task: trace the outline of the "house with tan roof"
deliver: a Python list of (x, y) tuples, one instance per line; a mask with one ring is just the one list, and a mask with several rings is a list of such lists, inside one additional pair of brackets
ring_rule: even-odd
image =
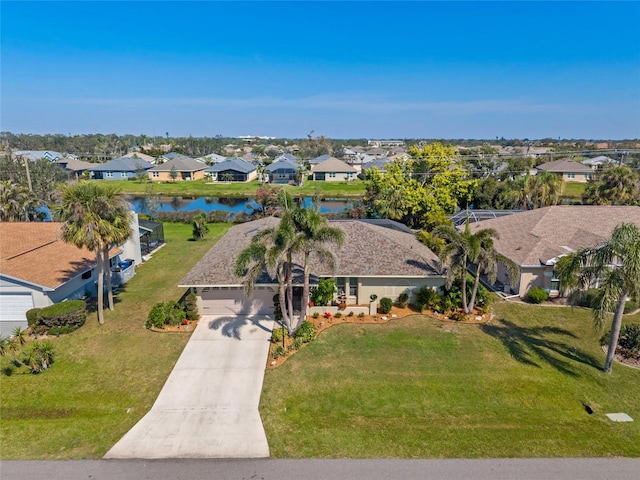
[(355, 180), (358, 173), (358, 170), (354, 167), (334, 157), (330, 157), (318, 164), (312, 164), (311, 169), (311, 179), (315, 181), (348, 181)]
[(570, 182), (579, 182), (583, 183), (588, 181), (593, 173), (592, 169), (588, 166), (570, 159), (562, 159), (545, 163), (538, 165), (535, 169), (538, 171), (547, 171), (561, 176), (563, 181)]
[[(430, 249), (418, 241), (414, 232), (402, 224), (388, 220), (331, 220), (329, 226), (340, 228), (344, 234), (343, 248), (332, 248), (336, 262), (333, 271), (312, 254), (311, 263), (311, 286), (317, 285), (320, 278), (333, 278), (338, 286), (338, 294), (344, 292), (347, 305), (368, 305), (371, 294), (396, 300), (401, 293), (412, 294), (421, 287), (440, 288), (445, 282), (438, 259)], [(278, 282), (265, 270), (257, 280), (252, 297), (246, 295), (243, 284), (244, 278), (235, 274), (234, 267), (236, 256), (248, 245), (255, 234), (266, 228), (278, 226), (279, 218), (268, 217), (234, 226), (218, 241), (180, 282), (179, 287), (190, 287), (199, 298), (201, 312), (206, 315), (245, 314), (273, 314), (273, 298), (278, 290)], [(302, 256), (293, 258), (294, 286), (294, 305), (299, 305), (302, 294), (303, 268)]]
[[(62, 222), (0, 222), (0, 335), (9, 336), (15, 327), (27, 328), (26, 312), (32, 308), (40, 308), (66, 300), (77, 299), (97, 295), (97, 270), (95, 253), (85, 248), (80, 248), (63, 242), (61, 238)], [(135, 274), (135, 257), (139, 257), (140, 243), (136, 235), (121, 247), (112, 248), (109, 254), (111, 262), (112, 279), (114, 286), (124, 283)], [(137, 227), (137, 216), (132, 221)]]
[(504, 268), (499, 266), (497, 280), (506, 286), (506, 291), (515, 293), (524, 298), (531, 287), (538, 286), (548, 291), (551, 296), (558, 296), (561, 290), (561, 286), (554, 269), (559, 258), (583, 248), (596, 246), (606, 240), (611, 234), (616, 226), (622, 223), (634, 223), (640, 227), (640, 206), (582, 206), (558, 205), (516, 213), (471, 224), (470, 229), (474, 233), (480, 229), (492, 228), (496, 230), (500, 238), (493, 242), (496, 250), (516, 263), (519, 268), (519, 279), (510, 279)]
[(148, 178), (152, 181), (162, 181), (166, 182), (198, 180), (203, 179), (205, 175), (205, 170), (208, 166), (207, 164), (198, 160), (185, 156), (178, 156), (169, 160), (162, 164), (153, 167), (147, 171)]

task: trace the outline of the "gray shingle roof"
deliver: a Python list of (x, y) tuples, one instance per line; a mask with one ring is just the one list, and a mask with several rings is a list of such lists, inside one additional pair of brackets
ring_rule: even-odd
[(509, 258), (519, 265), (537, 265), (544, 264), (560, 255), (567, 254), (579, 249), (594, 246), (606, 239), (619, 223), (636, 223), (640, 228), (640, 207), (628, 206), (554, 206), (531, 210), (470, 224), (471, 232), (491, 227), (498, 232), (500, 238), (494, 242), (496, 250)]
[(184, 172), (193, 172), (203, 170), (207, 168), (206, 164), (195, 159), (188, 157), (182, 156), (180, 157), (176, 157), (160, 165), (155, 166), (149, 170), (152, 171), (171, 171), (173, 167), (174, 171)]
[(331, 157), (326, 160), (313, 166), (312, 169), (313, 172), (358, 172), (355, 168), (336, 158)]
[(580, 163), (570, 159), (562, 159), (551, 162), (547, 162), (537, 166), (536, 169), (541, 170), (557, 173), (571, 173), (592, 172), (592, 169), (589, 167)]
[(134, 158), (123, 156), (101, 164), (96, 165), (88, 170), (93, 171), (136, 171), (140, 168), (147, 170), (153, 167), (153, 165), (146, 161), (138, 158)]
[(310, 165), (318, 164), (323, 162), (332, 157), (331, 156), (326, 154), (324, 155), (323, 155), (310, 159), (309, 162)]
[(238, 157), (233, 157), (225, 160), (210, 167), (205, 170), (208, 172), (216, 173), (221, 171), (234, 170), (243, 173), (249, 173), (256, 170), (256, 166), (252, 163)]
[[(311, 272), (315, 276), (421, 277), (438, 275), (439, 263), (434, 253), (416, 239), (415, 234), (402, 225), (391, 221), (338, 220), (329, 222), (331, 226), (340, 228), (345, 236), (343, 248), (327, 245), (332, 250), (336, 258), (336, 267), (333, 272), (312, 255), (311, 262)], [(249, 244), (253, 235), (261, 229), (278, 226), (279, 218), (269, 217), (234, 226), (216, 243), (180, 282), (182, 286), (241, 285), (242, 279), (234, 274), (234, 264), (236, 255)], [(256, 283), (276, 283), (265, 274)], [(301, 258), (293, 258), (298, 268), (302, 263)]]
[(291, 160), (287, 158), (283, 158), (282, 160), (277, 160), (270, 164), (265, 167), (265, 170), (272, 172), (276, 170), (283, 169), (288, 169), (297, 170), (301, 167), (295, 160)]

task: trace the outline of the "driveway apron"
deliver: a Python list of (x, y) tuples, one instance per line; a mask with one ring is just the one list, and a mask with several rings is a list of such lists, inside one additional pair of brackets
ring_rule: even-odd
[(201, 319), (151, 409), (105, 456), (105, 458), (144, 458), (148, 459), (171, 458), (260, 458), (269, 456), (269, 449), (258, 409), (273, 322), (268, 316), (209, 316)]

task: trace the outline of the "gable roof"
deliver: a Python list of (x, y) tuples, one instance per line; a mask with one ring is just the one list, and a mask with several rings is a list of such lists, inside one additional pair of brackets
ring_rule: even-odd
[(181, 156), (179, 157), (175, 157), (160, 165), (153, 166), (149, 171), (170, 171), (173, 169), (179, 172), (193, 172), (207, 169), (206, 164), (190, 157)]
[(88, 170), (93, 171), (136, 171), (140, 168), (148, 170), (154, 166), (152, 164), (142, 159), (124, 156), (106, 162), (102, 164), (98, 164)]
[(225, 160), (209, 167), (204, 171), (214, 173), (230, 170), (234, 170), (243, 173), (249, 173), (256, 170), (256, 166), (252, 163), (238, 157), (233, 157)]
[(95, 166), (96, 164), (79, 160), (72, 158), (62, 158), (64, 159), (59, 159), (55, 162), (66, 170), (74, 172), (78, 172), (87, 170)]
[(390, 158), (386, 157), (382, 157), (371, 161), (362, 166), (362, 170), (370, 169), (374, 167), (375, 167), (382, 172), (386, 171), (385, 170), (386, 165), (387, 165), (393, 162)]
[(281, 158), (283, 159), (278, 159), (269, 165), (265, 166), (265, 170), (272, 172), (281, 169), (297, 170), (300, 169), (300, 165), (294, 160), (287, 158)]
[(309, 164), (312, 165), (324, 162), (325, 161), (330, 158), (331, 158), (331, 155), (329, 155), (325, 154), (311, 159), (309, 160)]
[(338, 159), (334, 157), (331, 157), (326, 160), (313, 166), (312, 171), (315, 172), (358, 172), (355, 168)]
[(615, 227), (621, 223), (636, 223), (640, 228), (640, 206), (580, 206), (560, 205), (526, 211), (470, 224), (471, 231), (475, 233), (478, 229), (493, 228), (498, 232), (500, 238), (494, 241), (495, 249), (519, 265), (537, 265), (546, 264), (559, 256), (584, 248), (597, 245), (607, 239)]
[[(439, 263), (435, 254), (423, 244), (418, 241), (414, 233), (405, 226), (389, 220), (336, 220), (329, 222), (330, 226), (340, 228), (344, 233), (344, 244), (342, 248), (331, 248), (337, 260), (333, 272), (314, 255), (311, 256), (311, 273), (316, 276), (372, 276), (415, 277), (438, 276)], [(243, 279), (234, 274), (234, 264), (237, 254), (249, 244), (253, 236), (262, 229), (277, 226), (280, 220), (272, 216), (233, 226), (225, 234), (204, 256), (180, 282), (180, 286), (242, 285)], [(264, 271), (256, 283), (276, 283)], [(294, 258), (294, 271), (300, 271), (303, 262), (300, 255)]]
[(79, 248), (65, 243), (60, 239), (62, 223), (58, 222), (0, 222), (0, 274), (25, 281), (49, 289), (54, 289), (74, 277), (91, 268), (95, 265), (95, 254), (85, 248)]
[(542, 170), (555, 173), (569, 173), (592, 172), (592, 169), (589, 167), (580, 163), (570, 159), (561, 159), (555, 161), (544, 163), (535, 167), (538, 170)]
[(22, 157), (26, 158), (31, 161), (36, 161), (42, 159), (46, 159), (51, 161), (55, 161), (64, 157), (64, 155), (58, 152), (50, 150), (20, 150), (13, 153), (14, 156), (18, 157)]

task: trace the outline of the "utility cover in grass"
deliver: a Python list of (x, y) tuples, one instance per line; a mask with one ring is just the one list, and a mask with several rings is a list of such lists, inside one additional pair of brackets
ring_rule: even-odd
[(625, 413), (610, 413), (605, 415), (611, 420), (615, 422), (633, 422), (633, 420), (630, 416)]

